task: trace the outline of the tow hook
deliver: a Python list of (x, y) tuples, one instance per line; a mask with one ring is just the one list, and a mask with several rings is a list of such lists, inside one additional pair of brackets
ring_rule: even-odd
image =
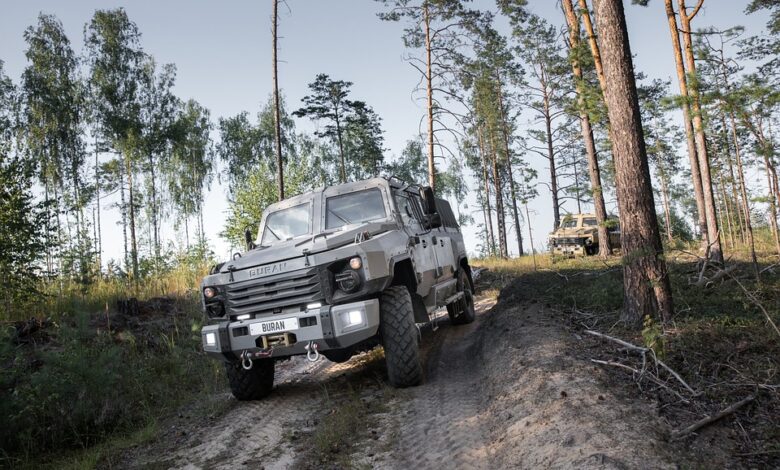
[(311, 341), (304, 347), (307, 352), (307, 359), (311, 362), (316, 362), (319, 358), (318, 345), (315, 341)]
[(262, 349), (256, 352), (251, 352), (247, 350), (243, 351), (240, 356), (241, 362), (243, 369), (248, 370), (252, 369), (253, 365), (253, 359), (266, 358), (272, 356), (272, 348), (268, 348), (266, 349)]

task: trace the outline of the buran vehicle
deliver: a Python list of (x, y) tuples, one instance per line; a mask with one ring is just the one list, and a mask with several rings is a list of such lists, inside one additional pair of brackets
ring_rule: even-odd
[(377, 178), (314, 190), (269, 206), (265, 211), (256, 238), (247, 230), (247, 252), (235, 254), (232, 260), (215, 266), (201, 285), (203, 307), (210, 323), (201, 330), (204, 351), (224, 361), (233, 396), (240, 400), (260, 399), (273, 389), (274, 363), (304, 353), (313, 362), (321, 355), (334, 362), (345, 362), (355, 353), (383, 345), (389, 382), (396, 387), (414, 386), (422, 381), (418, 324), (432, 322), (439, 307), (446, 307), (453, 325), (474, 322), (473, 285), (463, 238), (449, 203), (435, 197), (431, 188), (405, 184), (395, 179)]

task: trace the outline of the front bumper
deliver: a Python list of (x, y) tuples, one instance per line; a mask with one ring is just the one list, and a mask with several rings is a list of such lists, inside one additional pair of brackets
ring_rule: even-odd
[[(248, 320), (229, 322), (205, 326), (201, 332), (204, 351), (210, 355), (233, 361), (245, 351), (254, 352), (270, 349), (270, 357), (278, 358), (306, 354), (305, 346), (312, 342), (316, 342), (319, 350), (340, 349), (359, 343), (376, 335), (379, 324), (379, 302), (375, 299), (333, 306), (327, 305), (293, 314), (276, 314)], [(269, 322), (286, 326), (271, 333), (264, 334), (263, 323), (267, 326)], [(297, 328), (289, 328), (290, 324), (297, 324)]]
[(553, 254), (557, 255), (566, 256), (573, 256), (582, 255), (586, 254), (584, 245), (576, 244), (571, 244), (569, 245), (553, 245), (552, 250)]

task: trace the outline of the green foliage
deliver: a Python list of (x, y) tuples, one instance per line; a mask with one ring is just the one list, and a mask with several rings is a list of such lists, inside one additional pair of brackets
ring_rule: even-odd
[(665, 355), (665, 346), (662, 326), (649, 315), (646, 315), (643, 321), (643, 327), (641, 333), (644, 346), (652, 350), (658, 359), (664, 359)]
[(383, 162), (383, 132), (381, 128), (381, 120), (371, 107), (361, 101), (348, 100), (351, 82), (331, 79), (327, 74), (318, 74), (313, 82), (308, 85), (312, 93), (302, 99), (304, 106), (292, 114), (297, 117), (308, 117), (318, 122), (325, 122), (324, 126), (314, 133), (319, 137), (329, 139), (336, 148), (338, 155), (338, 160), (335, 164), (339, 172), (339, 182), (343, 183), (350, 180), (363, 179), (370, 176), (378, 176)]
[(205, 392), (212, 392), (222, 383), (221, 366), (201, 352), (199, 331), (202, 321), (197, 296), (189, 294), (175, 300), (164, 321), (149, 322), (130, 328), (126, 318), (110, 310), (93, 314), (80, 313), (61, 322), (48, 324), (32, 342), (19, 343), (11, 327), (0, 330), (0, 361), (6, 365), (0, 372), (0, 411), (5, 421), (0, 433), (0, 446), (4, 451), (0, 464), (11, 464), (17, 459), (40, 459), (47, 454), (65, 449), (89, 447), (111, 436), (123, 435), (155, 421), (174, 407)]

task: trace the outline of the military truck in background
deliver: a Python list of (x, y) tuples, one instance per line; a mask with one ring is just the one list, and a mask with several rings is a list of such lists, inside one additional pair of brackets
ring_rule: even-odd
[(448, 201), (436, 198), (431, 188), (405, 184), (393, 178), (376, 178), (318, 189), (274, 204), (266, 208), (256, 237), (247, 230), (246, 251), (214, 267), (201, 284), (202, 304), (209, 324), (202, 329), (202, 346), (207, 353), (223, 361), (234, 397), (240, 400), (259, 399), (269, 394), (273, 387), (275, 362), (302, 354), (315, 361), (321, 354), (333, 362), (344, 362), (357, 352), (383, 345), (389, 382), (398, 388), (420, 384), (423, 374), (419, 351), (419, 324), (429, 322), (438, 308), (446, 306), (452, 324), (471, 323), (475, 318), (473, 285), (463, 237)]
[[(548, 242), (551, 254), (566, 257), (584, 256), (598, 253), (599, 245), (598, 223), (595, 214), (567, 214), (563, 219), (557, 229), (549, 235)], [(618, 219), (611, 215), (607, 220), (607, 227), (612, 249), (620, 247), (620, 228)]]

